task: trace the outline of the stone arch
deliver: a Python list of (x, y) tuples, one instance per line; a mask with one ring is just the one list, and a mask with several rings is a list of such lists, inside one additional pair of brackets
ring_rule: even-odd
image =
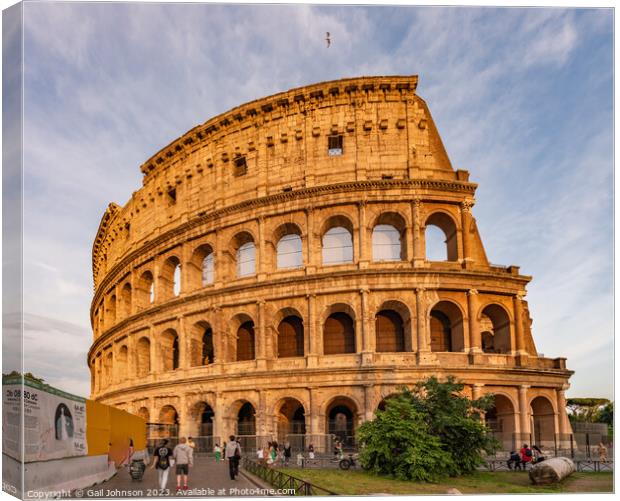
[(180, 346), (179, 337), (176, 330), (169, 328), (162, 332), (160, 336), (160, 347), (159, 351), (161, 368), (164, 372), (178, 369), (180, 366)]
[(429, 326), (431, 351), (438, 352), (459, 352), (464, 351), (464, 316), (461, 307), (455, 302), (446, 299), (442, 299), (435, 304), (430, 310), (429, 319)]
[(329, 401), (325, 407), (325, 412), (326, 424), (325, 428), (327, 433), (336, 437), (346, 447), (351, 447), (355, 445), (355, 431), (360, 418), (360, 406), (354, 399), (348, 396), (336, 396)]
[(151, 372), (151, 343), (148, 337), (141, 337), (138, 341), (136, 345), (137, 364), (137, 368), (136, 375), (139, 377), (143, 377), (147, 375)]
[(499, 392), (494, 392), (494, 406), (485, 412), (485, 418), (486, 425), (495, 438), (502, 444), (504, 450), (510, 450), (514, 447), (513, 438), (516, 431), (516, 405), (512, 398), (506, 394)]
[(275, 248), (275, 269), (282, 269), (300, 268), (304, 266), (304, 255), (303, 234), (301, 228), (295, 223), (289, 221), (278, 226), (274, 231), (272, 236)]
[(167, 301), (179, 295), (183, 287), (181, 280), (181, 260), (174, 254), (167, 257), (162, 264), (159, 277), (158, 292), (163, 301)]
[(121, 292), (122, 317), (125, 318), (131, 315), (132, 311), (132, 289), (131, 284), (128, 282), (123, 285)]
[(233, 336), (230, 336), (231, 345), (229, 353), (233, 353), (233, 361), (242, 361), (255, 359), (256, 351), (256, 346), (255, 323), (251, 316), (245, 313), (238, 313), (231, 318), (231, 326), (233, 330)]
[(153, 273), (149, 270), (145, 270), (140, 276), (135, 292), (137, 307), (138, 310), (143, 310), (149, 307), (154, 301), (154, 282)]
[(389, 300), (384, 302), (375, 314), (375, 326), (376, 348), (376, 352), (395, 352), (412, 351), (411, 340), (411, 332), (412, 326), (411, 313), (407, 305), (400, 301), (396, 300)]
[(189, 290), (197, 290), (212, 284), (215, 279), (215, 270), (214, 247), (209, 243), (203, 243), (194, 249), (190, 259), (187, 264), (188, 268), (188, 272), (186, 275)]
[(372, 255), (373, 261), (394, 261), (407, 260), (407, 255), (406, 232), (407, 224), (405, 218), (397, 212), (391, 211), (386, 211), (378, 215), (375, 219), (371, 227)]
[(114, 371), (117, 381), (122, 382), (126, 381), (128, 377), (128, 349), (127, 345), (123, 344), (118, 350)]
[(511, 341), (511, 321), (509, 313), (503, 306), (497, 303), (491, 303), (482, 307), (479, 314), (479, 323), (481, 331), (482, 348), (484, 352), (489, 353), (509, 354), (512, 350)]
[(150, 412), (148, 408), (143, 406), (138, 409), (137, 414), (140, 417), (144, 419), (146, 423), (150, 423)]
[(355, 259), (354, 240), (354, 226), (351, 220), (345, 215), (332, 215), (325, 220), (322, 224), (320, 233), (321, 237), (322, 264), (327, 265), (353, 263)]
[(427, 216), (424, 227), (425, 227), (425, 241), (426, 259), (429, 260), (429, 238), (426, 238), (426, 234), (429, 226), (438, 228), (443, 232), (445, 239), (445, 253), (447, 261), (458, 261), (458, 243), (457, 245), (458, 226), (453, 216), (447, 212), (440, 210), (436, 210)]
[(117, 320), (117, 299), (116, 294), (112, 293), (109, 297), (107, 303), (107, 307), (105, 313), (105, 317), (107, 324), (108, 328), (113, 326)]
[(257, 252), (256, 239), (252, 232), (248, 230), (244, 230), (235, 234), (232, 238), (229, 245), (230, 255), (232, 256), (236, 271), (234, 276), (241, 278), (255, 275), (257, 268)]
[(114, 371), (113, 362), (113, 355), (110, 350), (105, 356), (104, 361), (104, 387), (107, 387), (113, 384), (113, 369)]
[(303, 318), (297, 311), (291, 308), (287, 308), (280, 311), (278, 316), (286, 314), (280, 321), (277, 328), (278, 335), (277, 338), (277, 354), (278, 358), (293, 357), (299, 357), (304, 356), (304, 335), (305, 337)]
[(383, 411), (385, 410), (387, 401), (392, 398), (398, 395), (400, 393), (397, 391), (393, 391), (391, 392), (381, 396), (382, 397), (380, 401), (377, 405), (376, 410), (380, 410)]
[[(279, 400), (274, 407), (274, 413), (277, 423), (277, 439), (279, 443), (284, 442), (291, 439), (290, 435), (305, 435), (306, 431), (306, 423), (305, 408), (302, 402), (293, 397), (284, 397)], [(292, 444), (295, 449), (299, 449), (298, 444)]]
[(356, 345), (356, 338), (355, 313), (353, 308), (349, 305), (345, 303), (337, 303), (327, 308), (324, 315), (323, 328), (323, 351), (325, 355), (355, 353), (357, 348)]
[(195, 431), (192, 436), (201, 437), (199, 438), (213, 437), (215, 414), (213, 407), (204, 399), (193, 404), (190, 410), (190, 415), (194, 425)]
[(194, 367), (212, 364), (215, 360), (215, 346), (213, 328), (209, 322), (201, 320), (193, 324), (189, 332), (190, 338), (190, 366)]
[(556, 419), (556, 413), (555, 408), (552, 402), (547, 396), (539, 395), (531, 399), (530, 403), (530, 407), (532, 443), (546, 448), (553, 447), (556, 432), (557, 432), (555, 425)]

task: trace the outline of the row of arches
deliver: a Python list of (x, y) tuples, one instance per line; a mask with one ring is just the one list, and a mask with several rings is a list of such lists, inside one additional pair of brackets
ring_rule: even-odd
[[(206, 401), (200, 401), (192, 405), (187, 416), (192, 424), (184, 429), (193, 436), (208, 437), (218, 433), (223, 437), (231, 433), (242, 437), (255, 436), (268, 433), (280, 442), (287, 440), (294, 442), (293, 438), (311, 433), (315, 435), (322, 433), (338, 439), (346, 445), (354, 445), (356, 429), (368, 415), (367, 409), (361, 408), (354, 399), (345, 395), (340, 395), (333, 398), (328, 402), (320, 416), (320, 429), (312, 429), (311, 423), (312, 417), (302, 402), (293, 397), (281, 398), (272, 409), (257, 409), (253, 403), (245, 400), (237, 401), (227, 408), (215, 411)], [(556, 427), (556, 412), (552, 403), (546, 396), (535, 396), (529, 402), (527, 412), (530, 424), (528, 431), (533, 443), (542, 444), (547, 440), (552, 440), (559, 431)], [(519, 425), (520, 414), (511, 398), (503, 394), (496, 394), (494, 405), (482, 417), (489, 429), (499, 438), (506, 437), (508, 443), (512, 442)], [(178, 432), (180, 421), (179, 413), (173, 405), (167, 404), (162, 407), (157, 414), (151, 415), (148, 408), (142, 406), (137, 413), (147, 421), (162, 425), (173, 432)], [(231, 425), (226, 431), (216, 429), (216, 412), (223, 412), (225, 418)], [(391, 394), (381, 400), (371, 414), (384, 410)], [(263, 422), (259, 423), (259, 413), (262, 417)], [(526, 436), (521, 429), (521, 436)]]
[[(191, 325), (183, 338), (174, 328), (168, 328), (155, 336), (143, 335), (138, 338), (135, 345), (134, 367), (129, 370), (129, 354), (127, 342), (118, 347), (115, 357), (110, 350), (104, 356), (103, 367), (99, 366), (96, 357), (91, 364), (100, 389), (133, 376), (142, 377), (152, 372), (171, 371), (181, 367), (182, 351), (186, 361), (184, 367), (207, 366), (217, 361), (228, 362), (250, 361), (256, 359), (260, 349), (259, 343), (267, 343), (265, 338), (258, 339), (255, 320), (245, 312), (234, 316), (228, 323), (228, 329), (217, 334), (210, 323), (202, 320)], [(417, 332), (410, 309), (400, 301), (391, 300), (383, 303), (374, 316), (374, 351), (378, 353), (393, 353), (418, 351), (413, 341), (415, 335), (426, 335), (430, 352), (464, 352), (466, 347), (463, 312), (456, 302), (441, 299), (431, 307), (427, 319), (427, 334)], [(330, 355), (351, 354), (361, 352), (357, 331), (360, 327), (356, 313), (348, 304), (335, 303), (326, 310), (319, 333), (321, 350), (315, 354)], [(272, 338), (275, 345), (271, 353), (262, 352), (266, 358), (280, 358), (303, 357), (309, 354), (310, 341), (307, 337), (306, 321), (300, 312), (293, 308), (284, 308), (276, 316), (276, 323), (266, 327), (275, 331)], [(513, 349), (511, 338), (511, 322), (508, 312), (500, 304), (492, 303), (481, 307), (478, 320), (482, 342), (481, 350), (485, 353), (510, 354)]]
[[(179, 256), (171, 255), (165, 259), (156, 278), (152, 270), (145, 270), (133, 286), (128, 280), (120, 287), (120, 298), (113, 291), (96, 309), (95, 315), (101, 328), (112, 325), (120, 319), (127, 317), (134, 311), (146, 308), (155, 302), (164, 302), (180, 295), (181, 291), (191, 291), (214, 284), (216, 276), (215, 248), (209, 244), (200, 244), (193, 252), (188, 262), (183, 265)], [(385, 212), (378, 216), (371, 227), (371, 242), (372, 260), (377, 262), (404, 261), (408, 259), (406, 240), (407, 224), (405, 218), (396, 212)], [(344, 214), (328, 218), (322, 226), (321, 237), (321, 264), (328, 266), (354, 262), (354, 222)], [(426, 248), (426, 259), (430, 261), (457, 261), (457, 226), (452, 216), (445, 212), (435, 212), (427, 217), (424, 225)], [(303, 241), (306, 237), (298, 224), (288, 222), (277, 228), (274, 235), (275, 247), (275, 269), (295, 269), (304, 267), (304, 248)], [(257, 246), (255, 237), (250, 231), (242, 230), (234, 236), (225, 250), (226, 256), (234, 261), (236, 278), (254, 276), (257, 271)], [(231, 276), (230, 269), (221, 269), (222, 276)], [(188, 267), (186, 273), (182, 273), (182, 266)], [(181, 282), (187, 280), (187, 285)]]

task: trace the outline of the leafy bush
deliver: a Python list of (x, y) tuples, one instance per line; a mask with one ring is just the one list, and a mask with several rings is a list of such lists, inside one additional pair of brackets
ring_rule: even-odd
[(488, 434), (479, 414), (493, 406), (493, 397), (489, 396), (473, 401), (461, 395), (464, 386), (451, 377), (444, 383), (439, 382), (434, 376), (417, 384), (411, 389), (404, 388), (400, 393), (387, 399), (385, 411), (377, 410), (375, 419), (364, 423), (358, 430), (358, 440), (364, 445), (360, 454), (361, 465), (378, 474), (387, 474), (400, 479), (436, 482), (447, 475), (454, 476), (474, 471), (483, 461), (482, 452), (492, 453), (499, 444)]

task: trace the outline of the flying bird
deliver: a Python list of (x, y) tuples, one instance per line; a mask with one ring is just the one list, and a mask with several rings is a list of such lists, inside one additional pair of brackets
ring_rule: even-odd
[(330, 32), (326, 32), (326, 36), (327, 48), (329, 48), (331, 44), (331, 41)]

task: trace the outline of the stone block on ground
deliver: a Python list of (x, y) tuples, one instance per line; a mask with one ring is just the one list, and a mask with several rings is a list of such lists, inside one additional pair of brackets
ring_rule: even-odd
[(533, 465), (529, 472), (529, 476), (532, 483), (540, 485), (556, 483), (561, 481), (576, 471), (575, 465), (571, 459), (564, 457), (557, 457), (555, 458), (551, 458)]

